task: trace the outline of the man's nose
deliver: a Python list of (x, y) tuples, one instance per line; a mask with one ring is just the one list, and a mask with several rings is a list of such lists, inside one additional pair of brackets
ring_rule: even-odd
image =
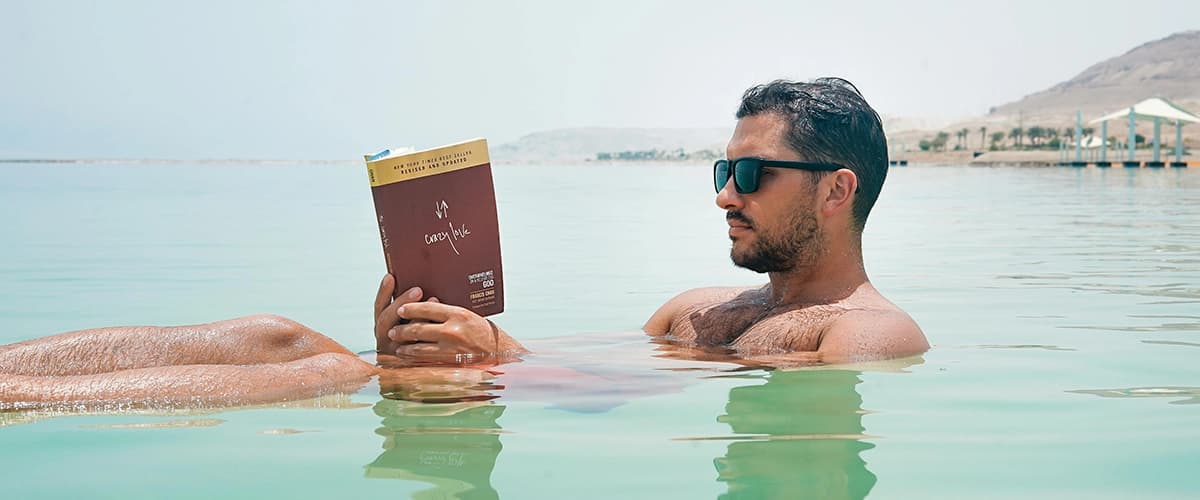
[(742, 195), (737, 192), (732, 174), (717, 194), (716, 199), (716, 203), (718, 207), (726, 210), (733, 209), (740, 209), (743, 204)]

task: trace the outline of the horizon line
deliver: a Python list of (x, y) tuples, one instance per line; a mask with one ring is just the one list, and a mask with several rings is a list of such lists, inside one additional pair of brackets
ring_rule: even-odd
[(213, 158), (197, 159), (175, 158), (0, 158), (0, 163), (15, 164), (35, 164), (39, 163), (52, 164), (95, 163), (199, 163), (222, 164), (247, 163), (276, 164), (285, 164), (306, 163), (317, 164), (340, 163), (359, 163), (360, 160), (346, 159), (266, 159), (244, 158)]

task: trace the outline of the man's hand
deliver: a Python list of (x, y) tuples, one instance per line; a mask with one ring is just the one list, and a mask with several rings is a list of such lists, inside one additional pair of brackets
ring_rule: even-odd
[(377, 342), (377, 352), (389, 355), (396, 355), (397, 349), (402, 345), (391, 340), (388, 335), (389, 330), (403, 321), (397, 314), (398, 307), (408, 303), (419, 301), (422, 297), (422, 291), (415, 287), (408, 290), (398, 298), (392, 299), (395, 288), (395, 281), (392, 275), (388, 274), (383, 278), (376, 296), (374, 307), (375, 327), (374, 331)]
[(392, 275), (386, 275), (382, 282), (375, 301), (377, 350), (383, 354), (406, 358), (417, 358), (438, 363), (465, 364), (492, 364), (510, 361), (518, 355), (528, 351), (491, 322), (468, 309), (441, 303), (434, 297), (422, 303), (423, 291), (415, 286), (396, 299), (391, 299), (395, 286)]

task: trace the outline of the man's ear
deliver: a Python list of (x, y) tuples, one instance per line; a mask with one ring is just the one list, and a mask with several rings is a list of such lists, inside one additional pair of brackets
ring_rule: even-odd
[(851, 208), (852, 195), (858, 190), (858, 178), (851, 170), (843, 168), (834, 172), (825, 179), (829, 184), (826, 189), (826, 196), (822, 203), (821, 209), (827, 215), (831, 215), (837, 211)]

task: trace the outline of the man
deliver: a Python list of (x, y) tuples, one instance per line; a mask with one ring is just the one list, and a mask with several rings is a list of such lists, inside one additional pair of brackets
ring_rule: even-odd
[[(825, 78), (809, 83), (778, 81), (748, 89), (737, 113), (738, 123), (727, 149), (727, 158), (713, 166), (717, 206), (726, 211), (734, 264), (768, 275), (767, 285), (747, 288), (703, 288), (684, 292), (664, 304), (643, 327), (646, 333), (674, 343), (676, 356), (702, 358), (708, 346), (734, 349), (740, 362), (778, 366), (847, 362), (902, 357), (922, 353), (929, 347), (917, 323), (872, 287), (863, 268), (861, 236), (868, 215), (881, 190), (887, 168), (886, 143), (879, 118), (852, 85), (841, 79)], [(58, 404), (102, 405), (113, 400), (127, 404), (208, 406), (256, 403), (313, 396), (359, 386), (379, 371), (335, 342), (295, 322), (275, 316), (256, 316), (202, 325), (178, 327), (118, 327), (73, 332), (0, 347), (0, 409)], [(513, 360), (528, 350), (496, 325), (466, 309), (423, 297), (420, 288), (411, 288), (394, 300), (395, 282), (389, 274), (381, 283), (375, 303), (375, 331), (380, 364), (410, 367), (407, 371), (388, 373), (389, 384), (419, 383), (427, 373), (411, 367), (430, 364), (491, 365)], [(482, 376), (479, 371), (462, 370), (432, 374), (472, 379)]]
[[(888, 166), (886, 142), (879, 117), (850, 83), (839, 78), (823, 78), (810, 83), (779, 81), (750, 88), (743, 97), (726, 157), (714, 166), (717, 206), (725, 211), (732, 243), (731, 258), (736, 265), (768, 275), (769, 282), (762, 287), (694, 289), (680, 294), (661, 307), (643, 327), (646, 333), (687, 345), (728, 347), (738, 352), (744, 360), (774, 364), (840, 363), (916, 355), (929, 348), (920, 327), (902, 310), (882, 296), (870, 283), (863, 266), (862, 233), (868, 216), (882, 188)], [(385, 277), (376, 301), (376, 332), (379, 352), (407, 357), (453, 357), (519, 353), (525, 348), (494, 325), (465, 309), (431, 301), (421, 302), (420, 289), (410, 289), (396, 301), (389, 301), (395, 284)]]

